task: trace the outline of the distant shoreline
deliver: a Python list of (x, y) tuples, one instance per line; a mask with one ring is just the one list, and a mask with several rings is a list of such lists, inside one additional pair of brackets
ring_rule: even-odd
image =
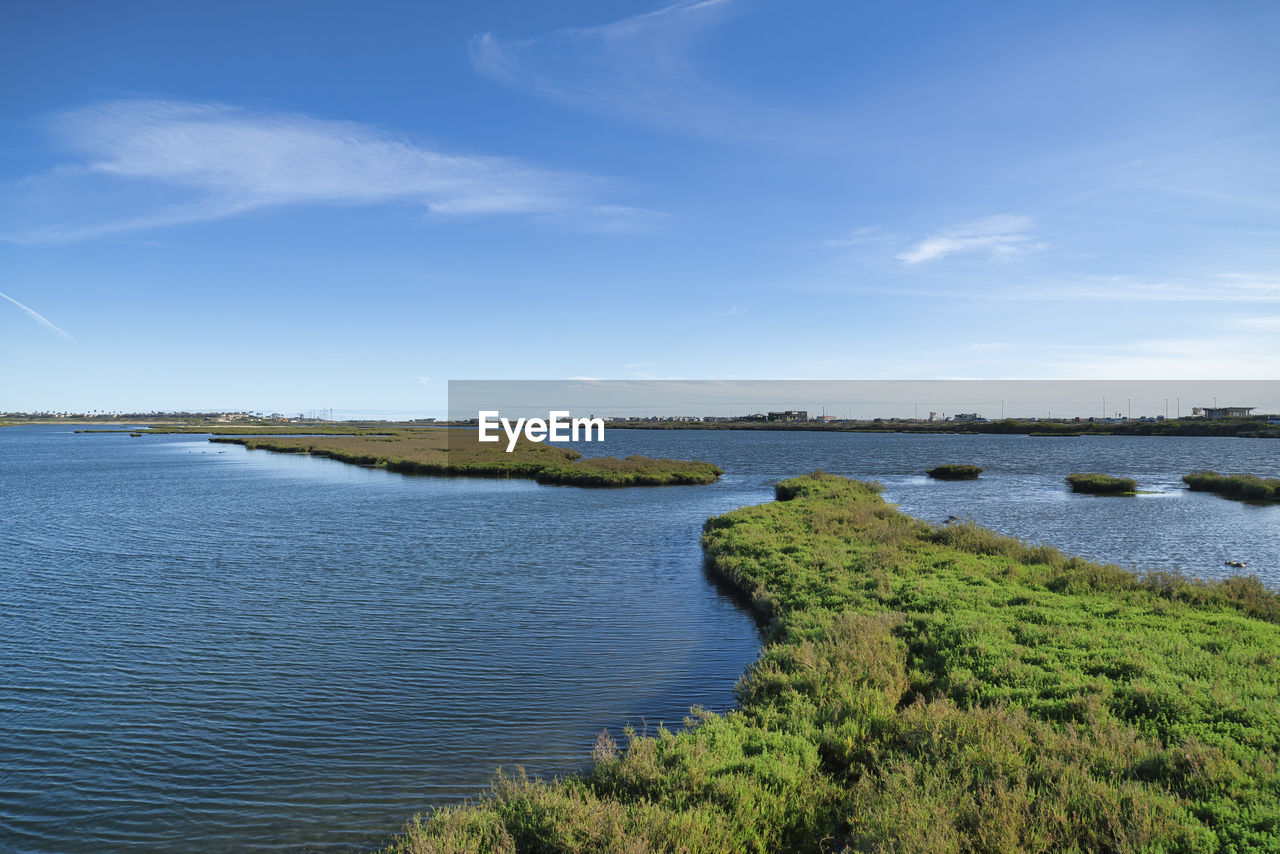
[(1267, 417), (1209, 420), (1201, 419), (1172, 419), (1157, 421), (1034, 421), (1015, 419), (970, 422), (922, 421), (907, 419), (879, 419), (868, 421), (807, 422), (713, 421), (655, 421), (639, 420), (606, 422), (607, 429), (783, 431), (810, 432), (948, 434), (999, 435), (1027, 435), (1041, 437), (1077, 437), (1091, 435), (1141, 436), (1190, 436), (1258, 438), (1280, 438), (1280, 423), (1271, 424)]
[[(1201, 418), (1177, 418), (1153, 420), (1040, 420), (1018, 419), (960, 421), (933, 421), (895, 418), (863, 420), (815, 421), (764, 421), (737, 419), (711, 420), (606, 420), (606, 429), (775, 431), (808, 432), (1012, 435), (1071, 438), (1089, 435), (1280, 438), (1280, 417), (1264, 415), (1212, 420)], [(10, 417), (0, 420), (0, 426), (53, 425), (106, 428), (128, 424), (151, 432), (206, 433), (221, 435), (320, 434), (338, 435), (376, 432), (385, 429), (417, 429), (447, 427), (475, 427), (475, 421), (322, 421), (262, 419), (227, 421), (186, 418), (66, 418), (16, 419)]]

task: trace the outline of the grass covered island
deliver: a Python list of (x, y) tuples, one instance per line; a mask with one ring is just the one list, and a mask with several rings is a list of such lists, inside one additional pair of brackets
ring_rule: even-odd
[(877, 486), (815, 472), (777, 485), (777, 502), (728, 512), (705, 523), (703, 542), (709, 568), (748, 597), (768, 629), (763, 655), (738, 684), (739, 709), (723, 715), (699, 713), (684, 730), (643, 737), (628, 732), (622, 747), (602, 733), (589, 770), (549, 783), (503, 773), (479, 802), (413, 819), (389, 852), (572, 852), (1031, 851), (1259, 852), (1280, 850), (1280, 600), (1251, 577), (1211, 583), (1093, 563), (970, 525), (936, 526), (908, 517), (881, 500)]
[(1128, 496), (1135, 495), (1137, 491), (1137, 483), (1133, 479), (1106, 475), (1099, 473), (1073, 473), (1067, 476), (1066, 481), (1074, 492), (1083, 494)]
[(966, 464), (943, 464), (927, 470), (926, 474), (932, 478), (942, 480), (976, 480), (983, 470), (980, 466)]
[(423, 475), (533, 479), (541, 483), (593, 487), (607, 487), (708, 484), (717, 480), (723, 470), (708, 462), (649, 458), (635, 455), (622, 459), (614, 457), (584, 458), (577, 451), (559, 446), (521, 440), (510, 454), (503, 443), (481, 443), (470, 430), (420, 429), (352, 436), (269, 437), (213, 437), (209, 441), (285, 453), (304, 453), (359, 465), (383, 467), (392, 472)]
[(1190, 490), (1211, 492), (1227, 497), (1250, 501), (1280, 501), (1280, 478), (1266, 478), (1245, 474), (1223, 474), (1213, 471), (1204, 470), (1191, 473), (1182, 477)]

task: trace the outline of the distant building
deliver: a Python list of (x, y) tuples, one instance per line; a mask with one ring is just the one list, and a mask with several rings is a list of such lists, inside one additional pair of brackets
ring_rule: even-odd
[(975, 413), (958, 413), (953, 416), (951, 420), (958, 422), (974, 422), (986, 420), (979, 413), (973, 412)]
[(1213, 420), (1224, 418), (1241, 417), (1248, 417), (1255, 407), (1194, 407), (1192, 413), (1194, 415), (1203, 415), (1206, 419)]
[(809, 420), (807, 411), (799, 410), (787, 410), (776, 412), (772, 411), (767, 414), (767, 420), (771, 422), (801, 422)]

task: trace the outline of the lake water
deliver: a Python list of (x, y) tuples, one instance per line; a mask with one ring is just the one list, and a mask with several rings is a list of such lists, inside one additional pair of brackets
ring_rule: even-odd
[[(817, 468), (882, 481), (890, 501), (923, 518), (963, 517), (1082, 555), (1138, 567), (1181, 568), (1207, 577), (1226, 573), (1225, 559), (1243, 560), (1273, 588), (1280, 577), (1280, 507), (1256, 507), (1180, 489), (1179, 475), (1201, 467), (1279, 475), (1280, 442), (1266, 440), (982, 437), (614, 430), (585, 452), (707, 458), (727, 470), (722, 482), (706, 487), (588, 490), (509, 481), (405, 477), (324, 460), (210, 445), (200, 437), (73, 433), (63, 426), (0, 429), (0, 849), (13, 851), (342, 850), (376, 847), (414, 811), (479, 793), (498, 765), (554, 774), (582, 766), (600, 729), (678, 725), (690, 706), (730, 707), (733, 683), (758, 652), (759, 637), (750, 616), (706, 578), (697, 535), (707, 516), (770, 499), (775, 480)], [(1061, 478), (1080, 469), (1132, 476), (1158, 494), (1127, 499), (1072, 496)], [(977, 483), (931, 483), (921, 472), (940, 462), (975, 462), (988, 470)]]
[[(727, 470), (722, 483), (710, 488), (753, 492), (749, 504), (769, 500), (776, 480), (817, 469), (882, 483), (885, 497), (911, 515), (940, 522), (952, 516), (975, 521), (1003, 533), (1052, 544), (1069, 553), (1137, 569), (1178, 569), (1199, 577), (1214, 578), (1242, 572), (1224, 565), (1226, 560), (1240, 560), (1273, 589), (1280, 589), (1280, 505), (1249, 504), (1186, 490), (1181, 475), (1203, 469), (1280, 477), (1280, 440), (1197, 437), (1032, 437), (1028, 436), (867, 434), (796, 432), (614, 430), (604, 445), (578, 444), (584, 454), (630, 454), (709, 459)], [(1064, 482), (1067, 474), (1083, 471), (1135, 478), (1143, 494), (1132, 497), (1103, 497), (1072, 494)], [(925, 470), (941, 463), (973, 463), (985, 469), (978, 482), (940, 482), (924, 476)]]

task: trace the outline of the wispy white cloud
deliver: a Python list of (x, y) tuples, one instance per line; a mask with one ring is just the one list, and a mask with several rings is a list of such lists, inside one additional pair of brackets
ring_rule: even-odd
[(1034, 241), (1030, 232), (1034, 224), (1029, 218), (1021, 216), (999, 215), (947, 228), (925, 237), (894, 257), (909, 265), (936, 260), (956, 253), (985, 252), (993, 259), (1007, 259), (1032, 253), (1044, 248), (1044, 244)]
[(732, 0), (681, 0), (642, 14), (600, 26), (563, 29), (528, 40), (504, 40), (491, 32), (478, 35), (471, 42), (470, 58), (477, 71), (489, 78), (575, 108), (604, 113), (654, 125), (673, 131), (771, 138), (794, 126), (796, 118), (705, 81), (690, 57), (692, 42), (702, 33), (722, 20)]
[[(57, 140), (81, 159), (43, 175), (33, 176), (12, 189), (35, 206), (16, 200), (12, 211), (0, 210), (0, 234), (11, 241), (56, 242), (165, 225), (222, 218), (268, 207), (301, 204), (406, 204), (440, 215), (534, 214), (567, 217), (582, 214), (594, 224), (637, 220), (633, 209), (596, 203), (600, 182), (585, 176), (543, 169), (510, 158), (436, 151), (370, 125), (319, 119), (291, 113), (252, 111), (226, 105), (155, 100), (128, 100), (103, 103), (60, 114), (49, 125)], [(99, 210), (90, 218), (75, 215), (86, 208)], [(33, 209), (45, 222), (32, 221)]]
[(72, 336), (46, 318), (35, 310), (4, 293), (0, 292), (0, 298), (6, 300), (26, 313), (38, 323), (53, 333), (67, 340), (74, 340)]
[(747, 313), (750, 309), (734, 305), (728, 309), (717, 313), (715, 317), (732, 317), (741, 315)]
[(842, 237), (832, 238), (822, 241), (822, 247), (833, 248), (852, 247), (873, 244), (884, 243), (895, 239), (894, 235), (877, 226), (862, 226), (854, 229)]
[(665, 212), (632, 206), (606, 204), (587, 207), (575, 221), (583, 230), (609, 234), (628, 234), (654, 231), (664, 224), (669, 215)]

